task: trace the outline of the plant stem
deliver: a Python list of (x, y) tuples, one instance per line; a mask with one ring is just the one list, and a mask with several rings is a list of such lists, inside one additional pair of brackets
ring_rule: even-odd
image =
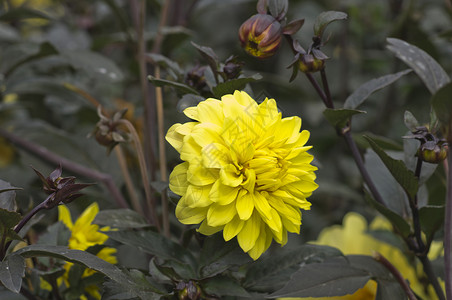
[[(424, 271), (433, 287), (437, 295), (439, 300), (446, 300), (443, 290), (439, 283), (436, 275), (433, 270), (431, 263), (428, 257), (427, 257), (425, 253), (423, 256), (419, 256), (419, 258), (423, 266)], [(446, 280), (446, 288), (447, 286), (447, 277)], [(447, 299), (450, 299), (448, 295)]]
[(124, 119), (117, 120), (117, 122), (125, 126), (131, 135), (134, 142), (138, 160), (145, 193), (146, 198), (146, 202), (149, 210), (149, 214), (148, 217), (151, 218), (151, 223), (153, 223), (157, 228), (160, 232), (160, 226), (158, 218), (156, 211), (156, 207), (154, 199), (151, 192), (150, 186), (150, 182), (143, 151), (141, 143), (138, 135), (133, 125), (128, 120)]
[(329, 108), (334, 108), (334, 106), (332, 100), (328, 82), (326, 75), (325, 68), (324, 68), (320, 70), (322, 81), (322, 82), (326, 99), (326, 106)]
[(114, 147), (115, 152), (125, 183), (131, 202), (133, 209), (138, 213), (143, 215), (143, 210), (132, 180), (130, 174), (128, 170), (127, 163), (124, 157), (124, 154), (122, 150), (121, 145), (118, 145)]
[(448, 166), (447, 183), (447, 191), (445, 213), (444, 236), (444, 248), (445, 270), (445, 283), (446, 293), (447, 299), (452, 299), (452, 242), (452, 173), (452, 148), (449, 148)]
[(318, 94), (324, 103), (326, 107), (331, 108), (327, 97), (325, 93), (321, 88), (317, 81), (313, 76), (311, 73), (305, 73), (306, 76)]
[(50, 151), (46, 148), (23, 139), (1, 128), (0, 129), (0, 135), (8, 140), (12, 143), (26, 151), (56, 165), (61, 164), (66, 169), (72, 172), (88, 178), (102, 182), (109, 191), (112, 196), (119, 207), (125, 208), (129, 207), (126, 201), (117, 187), (111, 175), (99, 172), (69, 160), (69, 159), (62, 157)]
[(345, 131), (347, 132), (343, 133), (344, 138), (350, 149), (354, 158), (356, 164), (363, 178), (375, 200), (382, 205), (387, 206), (385, 202), (378, 191), (364, 165), (364, 162), (362, 158), (358, 148), (351, 135), (350, 131)]
[(395, 268), (384, 256), (377, 252), (373, 252), (373, 258), (380, 263), (390, 271), (399, 283), (403, 289), (410, 300), (416, 300), (417, 298), (414, 294), (410, 287), (401, 274), (398, 269)]

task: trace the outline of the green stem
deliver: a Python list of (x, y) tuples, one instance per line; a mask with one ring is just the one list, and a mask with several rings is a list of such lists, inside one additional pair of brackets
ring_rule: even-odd
[(444, 236), (444, 248), (445, 270), (445, 283), (446, 293), (447, 299), (452, 299), (452, 236), (452, 148), (449, 148), (448, 166), (447, 187), (447, 191), (445, 213)]

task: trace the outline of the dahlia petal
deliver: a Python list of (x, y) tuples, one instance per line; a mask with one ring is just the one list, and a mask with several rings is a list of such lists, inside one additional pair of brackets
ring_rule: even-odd
[(193, 160), (197, 160), (200, 162), (201, 149), (202, 149), (194, 140), (191, 136), (185, 136), (183, 140), (183, 144), (179, 152), (180, 152), (180, 157), (182, 160), (192, 162)]
[(259, 236), (257, 240), (256, 241), (255, 245), (252, 249), (248, 251), (248, 253), (253, 260), (257, 260), (262, 254), (264, 252), (268, 249), (271, 243), (272, 239), (272, 234), (266, 229), (264, 224), (262, 222)]
[(275, 209), (272, 208), (271, 211), (272, 218), (268, 220), (267, 219), (263, 219), (265, 223), (266, 223), (273, 233), (274, 237), (275, 235), (275, 240), (280, 244), (283, 238), (283, 230), (281, 218), (280, 216)]
[(209, 226), (215, 227), (222, 226), (226, 224), (231, 221), (236, 214), (237, 212), (235, 207), (235, 203), (233, 203), (226, 205), (220, 205), (216, 203), (212, 203), (214, 204), (210, 205), (207, 214), (207, 221)]
[(212, 144), (212, 143), (221, 141), (222, 139), (219, 133), (221, 133), (222, 129), (221, 127), (215, 124), (209, 123), (201, 123), (196, 126), (193, 129), (190, 133), (190, 134), (193, 139), (199, 146), (204, 147), (207, 145)]
[(295, 117), (288, 117), (281, 120), (280, 135), (278, 136), (285, 137), (286, 139), (285, 143), (290, 144), (296, 142), (299, 136), (301, 125), (301, 120), (299, 117), (293, 116)]
[(259, 237), (261, 224), (261, 218), (255, 213), (246, 221), (244, 226), (237, 236), (238, 243), (245, 253), (254, 247), (257, 239)]
[(225, 225), (223, 231), (223, 236), (225, 241), (228, 241), (235, 237), (242, 229), (244, 226), (245, 222), (238, 217), (236, 215), (232, 220)]
[(234, 98), (239, 104), (244, 106), (247, 107), (250, 105), (256, 105), (256, 101), (252, 98), (245, 92), (236, 90), (233, 95)]
[(255, 171), (252, 169), (246, 169), (245, 172), (245, 176), (246, 180), (241, 183), (241, 186), (245, 189), (249, 191), (250, 193), (254, 193), (254, 189), (256, 184), (256, 178)]
[(189, 185), (186, 192), (185, 197), (185, 203), (188, 207), (193, 208), (200, 207), (204, 207), (208, 206), (213, 203), (210, 198), (209, 195), (212, 185), (202, 186)]
[(268, 197), (268, 201), (271, 207), (275, 209), (282, 217), (287, 219), (291, 221), (293, 223), (299, 225), (301, 224), (301, 214), (299, 209), (297, 209), (290, 205), (286, 205), (286, 204), (282, 199), (269, 195)]
[(174, 148), (180, 153), (183, 145), (183, 140), (184, 136), (177, 132), (176, 129), (182, 125), (180, 123), (176, 123), (169, 128), (165, 138), (170, 144)]
[(222, 168), (222, 166), (229, 164), (231, 160), (228, 154), (229, 150), (223, 145), (219, 143), (211, 143), (206, 145), (202, 149), (202, 162), (204, 167), (209, 168)]
[(186, 205), (184, 197), (182, 197), (177, 204), (175, 212), (176, 216), (181, 223), (186, 224), (197, 224), (201, 222), (206, 218), (208, 207), (192, 208), (191, 208)]
[(221, 126), (223, 123), (224, 117), (222, 111), (223, 111), (223, 107), (222, 102), (216, 99), (210, 98), (204, 101), (200, 102), (197, 107), (198, 109), (198, 114), (200, 122), (211, 123), (216, 124)]
[(187, 179), (190, 183), (195, 185), (202, 186), (211, 184), (215, 182), (218, 175), (218, 171), (211, 169), (204, 168), (201, 164), (189, 164), (189, 166), (187, 174)]
[(176, 166), (171, 173), (169, 177), (169, 186), (170, 190), (176, 194), (181, 196), (185, 194), (187, 190), (188, 186), (187, 174), (189, 163), (188, 165), (187, 161)]
[(254, 194), (253, 201), (254, 199), (254, 205), (262, 218), (262, 219), (267, 220), (271, 220), (272, 218), (272, 212), (271, 214), (272, 209), (267, 200), (261, 193), (256, 191)]
[(241, 189), (238, 195), (236, 202), (236, 208), (238, 215), (241, 220), (248, 220), (251, 216), (253, 212), (254, 208), (254, 195), (243, 189)]
[(199, 121), (199, 117), (198, 108), (197, 106), (195, 107), (190, 107), (186, 108), (183, 112), (186, 116), (194, 120)]
[(210, 191), (209, 197), (212, 202), (215, 202), (221, 205), (225, 205), (229, 204), (235, 200), (236, 200), (239, 189), (222, 184), (220, 179), (213, 184), (213, 185)]
[(215, 227), (210, 226), (207, 224), (207, 220), (204, 220), (201, 224), (199, 228), (196, 230), (202, 234), (207, 235), (207, 236), (210, 235), (214, 234), (222, 230), (223, 228), (223, 226)]
[(221, 183), (228, 186), (232, 187), (236, 187), (242, 183), (243, 179), (243, 175), (239, 172), (238, 172), (236, 167), (231, 164), (230, 164), (223, 166), (223, 167), (220, 171), (220, 175)]
[(62, 205), (58, 206), (58, 211), (59, 215), (58, 219), (65, 224), (67, 228), (72, 229), (73, 225), (71, 215), (69, 210), (65, 205)]
[(267, 98), (259, 105), (258, 112), (260, 119), (260, 123), (261, 121), (263, 125), (267, 125), (271, 124), (277, 120), (278, 118), (279, 113), (277, 108), (276, 101), (273, 99), (269, 99)]

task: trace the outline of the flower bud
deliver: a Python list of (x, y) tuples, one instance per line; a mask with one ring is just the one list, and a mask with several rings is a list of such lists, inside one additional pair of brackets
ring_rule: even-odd
[(178, 299), (181, 300), (196, 300), (201, 299), (201, 295), (202, 293), (200, 287), (194, 282), (190, 280), (188, 283), (183, 282), (179, 282), (176, 288), (178, 291), (179, 289), (178, 295)]
[(242, 24), (239, 30), (239, 36), (242, 46), (248, 54), (263, 59), (273, 56), (281, 45), (282, 27), (280, 23), (272, 16), (265, 14), (256, 14)]
[(310, 54), (302, 54), (299, 59), (298, 64), (299, 70), (305, 73), (310, 73), (319, 71), (323, 69), (324, 68), (325, 60), (323, 59), (316, 58), (314, 55)]
[(437, 164), (443, 161), (448, 155), (448, 145), (441, 141), (440, 140), (437, 144), (433, 141), (428, 141), (421, 145), (421, 146), (418, 151), (418, 156), (425, 162)]
[(188, 85), (196, 89), (196, 90), (200, 90), (206, 86), (205, 71), (206, 67), (204, 66), (196, 66), (188, 72), (186, 76), (186, 80), (185, 80)]
[(231, 57), (226, 60), (224, 65), (223, 67), (223, 71), (227, 79), (231, 79), (238, 78), (241, 72), (243, 64), (243, 62), (239, 61), (234, 57)]

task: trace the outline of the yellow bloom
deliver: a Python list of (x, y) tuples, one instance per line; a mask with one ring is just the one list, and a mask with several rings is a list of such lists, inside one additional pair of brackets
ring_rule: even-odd
[[(425, 299), (437, 299), (432, 287), (430, 286), (427, 291), (423, 285), (419, 280), (418, 275), (422, 273), (422, 268), (419, 264), (415, 265), (413, 261), (409, 261), (401, 250), (393, 246), (373, 238), (372, 236), (366, 233), (368, 226), (364, 217), (356, 213), (348, 213), (344, 218), (342, 226), (338, 225), (332, 226), (325, 229), (321, 232), (315, 244), (319, 244), (331, 246), (337, 248), (347, 255), (371, 255), (375, 251), (379, 252), (393, 264), (401, 273), (408, 282), (415, 293)], [(371, 280), (367, 284), (352, 295), (347, 295), (339, 297), (313, 298), (299, 298), (297, 299), (312, 300), (316, 299), (319, 300), (325, 299), (332, 300), (374, 300), (377, 292), (377, 283)], [(387, 220), (377, 216), (369, 226), (371, 230), (382, 229), (391, 230), (391, 225)], [(433, 248), (437, 248), (438, 244), (432, 244)]]
[(193, 107), (185, 109), (184, 114), (196, 121), (172, 125), (165, 138), (179, 153), (184, 162), (175, 167), (170, 176), (170, 189), (181, 197), (176, 208), (176, 217), (184, 224), (201, 224), (197, 230), (206, 236), (222, 230), (224, 239), (228, 241), (237, 236), (239, 246), (255, 260), (270, 246), (272, 239), (283, 245), (287, 242), (287, 232), (299, 233), (301, 222), (301, 209), (309, 209), (311, 204), (306, 200), (318, 186), (314, 181), (316, 177), (314, 172), (317, 168), (311, 165), (314, 156), (307, 153), (311, 146), (305, 146), (310, 134), (305, 129), (300, 133), (301, 119), (297, 117), (282, 118), (278, 110), (274, 99), (266, 99), (259, 105), (245, 92), (236, 91), (233, 95), (225, 95), (219, 100), (210, 98)]
[[(104, 244), (108, 237), (109, 236), (99, 231), (104, 231), (109, 230), (109, 227), (104, 227), (99, 229), (98, 225), (92, 223), (99, 210), (98, 203), (94, 203), (85, 209), (85, 210), (73, 224), (70, 212), (66, 206), (62, 205), (58, 206), (59, 214), (59, 221), (63, 222), (68, 227), (72, 234), (69, 240), (68, 249), (85, 250), (92, 246)], [(116, 248), (104, 247), (96, 255), (106, 261), (113, 264), (117, 264), (117, 259), (115, 256)], [(67, 271), (57, 281), (58, 285), (60, 285), (64, 282), (69, 287), (68, 275), (73, 263), (66, 262), (63, 268)], [(101, 296), (96, 285), (86, 287), (85, 291), (95, 298), (100, 300)], [(86, 268), (81, 278), (90, 276), (96, 271)], [(52, 288), (45, 281), (41, 283), (41, 287), (47, 289)]]

